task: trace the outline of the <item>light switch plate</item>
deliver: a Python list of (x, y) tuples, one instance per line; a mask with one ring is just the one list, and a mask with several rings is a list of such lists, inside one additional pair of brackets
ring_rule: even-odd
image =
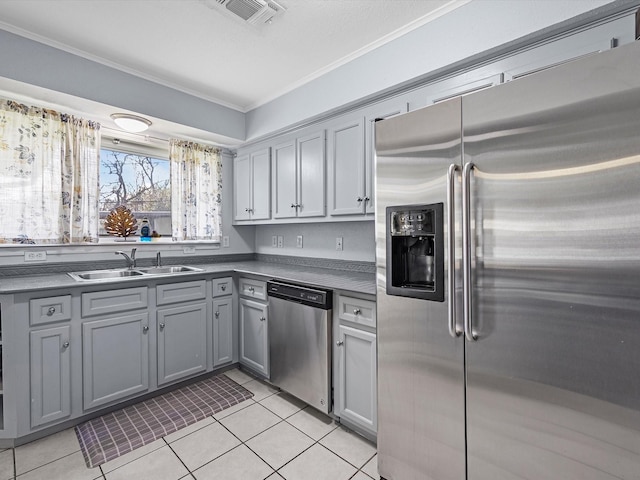
[(31, 262), (36, 262), (45, 261), (46, 259), (46, 251), (28, 251), (24, 253), (24, 261)]
[(223, 243), (223, 247), (229, 247), (230, 243), (230, 241), (229, 236), (224, 236), (222, 237)]
[(277, 236), (277, 247), (279, 248), (283, 248), (284, 246), (284, 238), (282, 235), (278, 235), (280, 236)]
[(278, 246), (278, 239), (277, 235), (273, 235), (272, 238), (272, 243), (271, 245), (273, 248), (277, 248)]
[(302, 235), (298, 235), (296, 239), (296, 247), (299, 248), (303, 248), (303, 237)]
[(337, 251), (342, 251), (343, 249), (343, 237), (336, 237), (336, 247), (335, 247)]

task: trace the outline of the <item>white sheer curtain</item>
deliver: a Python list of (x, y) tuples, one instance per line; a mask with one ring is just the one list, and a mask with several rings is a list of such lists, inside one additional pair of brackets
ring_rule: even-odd
[(41, 244), (98, 242), (98, 180), (100, 141), (99, 124), (42, 108), (26, 106), (10, 100), (0, 99), (0, 243), (30, 243)]
[(222, 209), (221, 205), (222, 185), (222, 163), (219, 149), (191, 142), (172, 139), (170, 145), (171, 180), (172, 202), (172, 218), (173, 240), (177, 241), (190, 240), (197, 240), (220, 241), (222, 225)]

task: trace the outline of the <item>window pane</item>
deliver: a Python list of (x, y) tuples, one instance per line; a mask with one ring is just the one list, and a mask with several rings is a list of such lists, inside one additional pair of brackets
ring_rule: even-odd
[(135, 235), (139, 235), (142, 221), (145, 216), (149, 221), (151, 230), (165, 237), (171, 237), (171, 198), (170, 169), (169, 160), (111, 150), (102, 149), (100, 153), (100, 235), (108, 236), (104, 228), (104, 221), (109, 211), (120, 205), (124, 205), (132, 211), (138, 223), (138, 230)]

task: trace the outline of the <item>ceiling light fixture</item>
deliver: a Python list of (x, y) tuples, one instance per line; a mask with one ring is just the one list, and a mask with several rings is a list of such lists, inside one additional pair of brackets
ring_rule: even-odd
[(126, 131), (136, 133), (142, 132), (148, 129), (152, 125), (151, 121), (145, 118), (136, 115), (120, 113), (116, 113), (111, 115), (111, 117), (114, 121), (117, 126)]

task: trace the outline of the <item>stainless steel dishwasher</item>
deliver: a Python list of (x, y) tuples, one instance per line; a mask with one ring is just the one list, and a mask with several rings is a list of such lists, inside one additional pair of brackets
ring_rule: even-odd
[(332, 404), (331, 385), (331, 318), (333, 294), (331, 290), (321, 288), (288, 283), (273, 280), (267, 283), (269, 313), (270, 382), (326, 414), (330, 412)]

